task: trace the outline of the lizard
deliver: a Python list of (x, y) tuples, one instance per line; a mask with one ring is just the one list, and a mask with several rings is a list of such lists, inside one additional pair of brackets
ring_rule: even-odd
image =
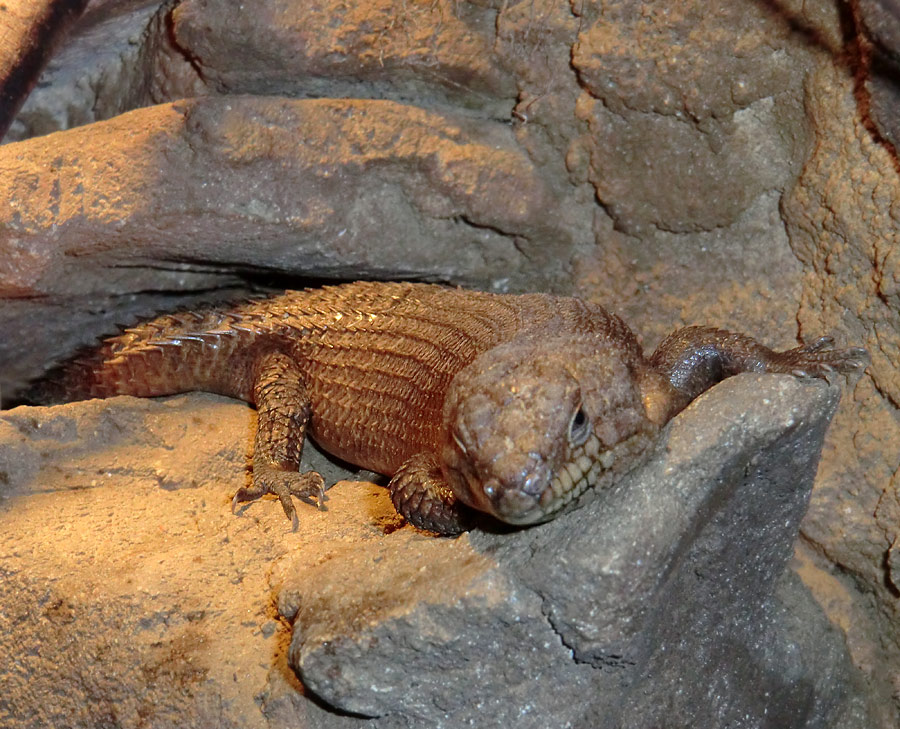
[(768, 372), (820, 377), (863, 370), (868, 358), (863, 348), (836, 349), (830, 336), (778, 353), (748, 336), (702, 325), (677, 329), (646, 357), (635, 334), (617, 315), (579, 298), (539, 294), (497, 294), (423, 283), (355, 282), (253, 299), (234, 306), (163, 315), (128, 329), (68, 363), (34, 389), (33, 400), (48, 403), (125, 395), (149, 397), (204, 390), (247, 401), (258, 411), (250, 482), (235, 492), (231, 509), (270, 493), (276, 495), (295, 530), (299, 522), (292, 498), (323, 503), (325, 483), (317, 471), (299, 472), (301, 451), (307, 434), (333, 456), (389, 477), (390, 498), (398, 513), (417, 528), (450, 536), (469, 528), (477, 511), (518, 526), (547, 521), (571, 506), (588, 488), (608, 485), (641, 460), (664, 425), (715, 382), (742, 372)]

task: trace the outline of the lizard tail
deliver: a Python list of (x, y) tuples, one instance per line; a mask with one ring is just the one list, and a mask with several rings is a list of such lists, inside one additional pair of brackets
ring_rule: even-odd
[(119, 395), (153, 397), (195, 390), (215, 392), (246, 400), (250, 400), (252, 373), (248, 365), (254, 331), (242, 326), (240, 315), (211, 311), (203, 313), (182, 313), (162, 316), (139, 325), (105, 341), (97, 348), (86, 350), (51, 370), (25, 393), (26, 401), (38, 404), (50, 404)]

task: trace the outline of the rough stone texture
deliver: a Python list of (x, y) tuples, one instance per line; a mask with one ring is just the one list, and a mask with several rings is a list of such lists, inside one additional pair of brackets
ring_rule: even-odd
[[(886, 174), (896, 161), (890, 151), (872, 138), (855, 109), (852, 78), (825, 66), (811, 77), (806, 101), (818, 131), (816, 148), (798, 182), (783, 202), (790, 240), (805, 269), (799, 320), (804, 332), (844, 330), (869, 349), (872, 359), (868, 379), (862, 381), (837, 418), (824, 455), (817, 488), (802, 533), (840, 567), (870, 587), (877, 607), (874, 618), (885, 640), (875, 639), (867, 646), (859, 643), (860, 665), (865, 666), (886, 703), (900, 692), (900, 644), (896, 627), (900, 619), (897, 586), (900, 581), (893, 558), (900, 534), (900, 452), (897, 447), (900, 437), (896, 408), (900, 401), (898, 287), (900, 280), (900, 208), (900, 184), (895, 174)], [(849, 451), (840, 443), (854, 443)]]
[[(0, 417), (0, 521), (0, 592), (0, 661), (4, 667), (0, 722), (4, 727), (271, 727), (267, 716), (279, 726), (316, 726), (317, 705), (299, 699), (302, 690), (284, 660), (289, 634), (270, 607), (268, 577), (271, 564), (305, 544), (308, 551), (315, 543), (317, 529), (359, 540), (357, 532), (371, 529), (360, 516), (330, 519), (331, 514), (310, 509), (304, 521), (304, 536), (292, 534), (276, 504), (255, 504), (237, 518), (229, 512), (229, 496), (244, 480), (253, 415), (248, 407), (209, 395), (155, 402), (126, 398), (113, 403), (95, 401), (54, 408), (19, 408)], [(371, 485), (334, 490), (333, 504), (352, 503), (351, 512), (368, 504)], [(343, 726), (337, 717), (329, 717), (332, 726)], [(264, 710), (255, 702), (264, 696)]]
[[(172, 31), (176, 44), (196, 59), (202, 77), (220, 91), (255, 94), (357, 96), (405, 100), (432, 96), (432, 102), (507, 118), (517, 93), (515, 77), (498, 64), (491, 51), (497, 14), (493, 6), (447, 0), (396, 3), (392, 0), (340, 3), (322, 1), (299, 3), (274, 0), (259, 1), (252, 15), (239, 5), (219, 0), (183, 0), (172, 14)], [(434, 99), (435, 91), (446, 98)]]
[[(588, 143), (592, 162), (589, 177), (597, 190), (597, 195), (620, 229), (637, 236), (652, 227), (671, 232), (707, 231), (732, 224), (761, 195), (783, 183), (797, 154), (797, 139), (791, 135), (778, 133), (796, 125), (798, 119), (782, 120), (775, 98), (769, 97), (733, 114), (725, 121), (710, 120), (702, 126), (692, 120), (666, 115), (650, 115), (633, 112), (613, 113), (602, 101), (583, 95), (577, 113), (588, 125)], [(678, 185), (661, 184), (670, 170), (680, 170)]]
[[(730, 0), (702, 3), (648, 2), (637, 13), (632, 1), (588, 5), (583, 18), (590, 24), (580, 33), (573, 51), (573, 63), (584, 88), (576, 112), (589, 128), (583, 141), (590, 154), (589, 178), (599, 199), (621, 229), (639, 235), (649, 226), (677, 232), (707, 230), (731, 224), (759, 195), (778, 186), (798, 161), (798, 147), (803, 141), (801, 111), (795, 100), (804, 76), (796, 71), (806, 65), (808, 55), (791, 37), (791, 28), (782, 15), (765, 3), (735, 3)], [(674, 171), (679, 183), (666, 184)]]
[(166, 28), (168, 10), (172, 3), (159, 0), (93, 0), (80, 24), (70, 32), (67, 42), (52, 59), (43, 75), (41, 85), (28, 97), (3, 142), (17, 141), (107, 119), (129, 110), (168, 100), (198, 95), (205, 91), (205, 86), (188, 60), (171, 44)]
[[(147, 402), (129, 398), (11, 411), (0, 417), (2, 640), (4, 698), (0, 718), (4, 726), (142, 726), (459, 727), (490, 720), (525, 727), (573, 727), (724, 726), (730, 719), (746, 726), (871, 727), (861, 689), (841, 641), (797, 579), (782, 573), (811, 487), (819, 445), (835, 403), (837, 389), (784, 377), (743, 376), (714, 389), (676, 420), (645, 467), (567, 516), (529, 530), (471, 534), (456, 540), (434, 538), (400, 526), (384, 489), (367, 483), (342, 483), (328, 492), (327, 511), (303, 510), (298, 533), (293, 534), (275, 502), (253, 503), (232, 516), (228, 497), (244, 480), (253, 414), (247, 407), (205, 394)], [(336, 715), (304, 697), (288, 665), (297, 667), (308, 686), (343, 709), (381, 716), (374, 720)]]
[[(543, 266), (546, 277), (559, 276), (570, 243), (555, 199), (505, 127), (478, 125), (465, 118), (433, 113), (387, 101), (209, 97), (138, 110), (101, 123), (57, 134), (52, 145), (40, 138), (0, 147), (0, 249), (0, 292), (19, 300), (45, 296), (46, 306), (11, 307), (0, 314), (0, 325), (9, 331), (35, 330), (32, 357), (24, 359), (17, 342), (0, 345), (0, 387), (16, 387), (50, 355), (58, 358), (105, 332), (93, 311), (102, 301), (134, 291), (213, 286), (210, 268), (251, 268), (264, 259), (270, 269), (321, 277), (425, 277), (508, 285), (523, 259)], [(68, 330), (36, 326), (59, 299), (77, 302), (79, 317), (73, 311), (64, 323)], [(517, 195), (508, 195), (514, 179)]]
[(61, 37), (81, 14), (89, 0), (31, 0), (27, 2), (9, 1), (0, 6), (0, 139), (5, 134), (20, 108), (21, 104), (34, 86)]
[[(224, 96), (244, 138), (266, 143), (293, 128), (292, 103), (272, 96), (386, 99), (396, 103), (394, 134), (402, 140), (409, 118), (451, 119), (478, 141), (503, 136), (503, 148), (529, 164), (498, 183), (487, 208), (507, 211), (530, 184), (541, 184), (555, 202), (551, 210), (531, 210), (530, 234), (470, 225), (466, 203), (460, 218), (409, 217), (412, 204), (405, 193), (434, 171), (426, 159), (395, 163), (387, 148), (367, 179), (364, 200), (377, 200), (372, 239), (350, 256), (402, 250), (434, 277), (449, 275), (439, 266), (458, 265), (459, 280), (564, 291), (570, 264), (573, 290), (623, 314), (652, 344), (678, 324), (706, 323), (747, 331), (780, 348), (831, 332), (843, 343), (867, 345), (874, 356), (869, 375), (845, 395), (831, 431), (799, 547), (800, 574), (846, 637), (853, 661), (865, 674), (876, 726), (894, 728), (900, 711), (900, 431), (898, 425), (900, 334), (897, 261), (898, 162), (889, 127), (895, 91), (892, 18), (893, 0), (685, 0), (624, 0), (567, 3), (556, 0), (320, 0), (262, 0), (241, 16), (232, 0), (175, 0), (165, 3), (94, 0), (69, 45), (61, 50), (21, 114), (16, 139), (194, 95)], [(189, 136), (164, 125), (136, 132), (171, 152), (134, 167), (151, 175), (145, 185), (102, 177), (112, 207), (139, 209), (149, 188), (154, 220), (142, 233), (154, 257), (180, 233), (188, 258), (128, 259), (135, 240), (112, 223), (94, 221), (84, 249), (129, 260), (129, 266), (83, 272), (77, 257), (54, 254), (81, 224), (77, 209), (63, 235), (54, 235), (45, 185), (80, 171), (68, 157), (66, 170), (49, 173), (45, 162), (61, 137), (37, 139), (17, 163), (29, 173), (2, 182), (6, 201), (22, 201), (24, 217), (48, 222), (34, 253), (67, 263), (63, 284), (101, 286), (90, 293), (35, 293), (26, 279), (0, 297), (0, 377), (6, 399), (13, 386), (83, 340), (135, 315), (284, 282), (267, 279), (271, 272), (313, 276), (303, 255), (289, 256), (279, 247), (296, 236), (288, 215), (275, 219), (246, 203), (257, 189), (284, 205), (302, 167), (288, 155), (284, 185), (278, 164), (236, 164), (227, 154), (211, 160), (206, 175), (235, 193), (236, 207), (211, 195), (201, 218), (222, 242), (202, 237), (184, 202), (201, 200), (197, 169), (182, 154)], [(342, 244), (337, 225), (304, 231), (302, 243), (322, 252)], [(17, 247), (22, 236), (0, 223), (0, 266), (24, 265)], [(172, 105), (144, 110), (145, 119), (179, 117)], [(314, 198), (341, 216), (344, 196)], [(440, 183), (433, 193), (442, 204), (456, 199)], [(512, 257), (482, 256), (484, 241)], [(550, 253), (554, 279), (544, 278), (547, 260), (534, 251)], [(486, 144), (463, 145), (467, 153), (487, 155)], [(279, 113), (243, 113), (257, 104)], [(452, 140), (439, 151), (462, 148)]]
[[(796, 68), (789, 63), (795, 51), (789, 23), (784, 15), (766, 3), (738, 4), (724, 0), (701, 3), (646, 2), (638, 14), (628, 0), (585, 5), (584, 16), (592, 24), (581, 33), (572, 60), (587, 91), (616, 111), (629, 110), (703, 120), (712, 117), (725, 118), (761, 99), (779, 94), (797, 81)], [(741, 38), (736, 48), (735, 38)]]
[(868, 67), (864, 85), (869, 96), (868, 100), (871, 117), (881, 135), (897, 150), (900, 143), (900, 68), (900, 5), (894, 0), (860, 0), (853, 7), (862, 32), (860, 40), (864, 50)]

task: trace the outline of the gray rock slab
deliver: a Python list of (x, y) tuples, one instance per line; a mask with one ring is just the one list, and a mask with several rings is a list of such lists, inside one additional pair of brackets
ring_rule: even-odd
[(900, 7), (892, 0), (861, 0), (856, 10), (859, 34), (865, 35), (872, 44), (868, 52), (871, 56), (865, 60), (865, 86), (868, 94), (869, 112), (882, 137), (894, 147), (895, 152), (900, 146), (900, 124), (896, 121), (900, 107), (900, 84), (897, 79), (900, 72)]
[[(582, 508), (545, 525), (506, 534), (474, 533), (435, 556), (429, 548), (391, 555), (376, 552), (342, 563), (303, 567), (285, 583), (296, 611), (290, 661), (309, 689), (340, 709), (372, 716), (413, 716), (413, 726), (463, 727), (489, 716), (500, 725), (543, 727), (550, 715), (558, 727), (675, 727), (866, 726), (867, 718), (841, 641), (804, 590), (783, 575), (810, 492), (824, 432), (836, 404), (837, 390), (820, 383), (803, 383), (790, 378), (746, 376), (723, 384), (679, 416), (647, 464), (607, 492), (594, 494)], [(325, 571), (353, 590), (331, 594)]]
[(67, 33), (42, 74), (38, 85), (25, 101), (3, 141), (8, 142), (63, 130), (109, 118), (129, 110), (161, 101), (197, 95), (205, 89), (194, 68), (169, 42), (166, 29), (166, 17), (171, 1), (161, 0), (93, 0), (81, 20)]
[(28, 3), (4, 3), (0, 8), (0, 139), (4, 136), (26, 96), (32, 89), (59, 39), (81, 14), (88, 0), (33, 0)]

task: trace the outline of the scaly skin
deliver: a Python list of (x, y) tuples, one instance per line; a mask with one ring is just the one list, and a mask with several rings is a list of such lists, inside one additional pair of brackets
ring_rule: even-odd
[(126, 331), (72, 364), (38, 393), (38, 399), (54, 401), (118, 395), (157, 396), (195, 390), (215, 392), (254, 403), (259, 413), (251, 486), (238, 490), (234, 504), (273, 492), (297, 526), (292, 496), (321, 501), (324, 484), (317, 472), (297, 473), (306, 431), (325, 450), (356, 465), (391, 476), (391, 496), (396, 509), (415, 526), (443, 534), (459, 533), (472, 508), (513, 524), (529, 524), (553, 518), (588, 487), (608, 482), (640, 461), (660, 427), (716, 381), (743, 371), (781, 372), (820, 377), (832, 371), (849, 372), (866, 366), (864, 349), (833, 350), (829, 339), (778, 354), (745, 336), (702, 327), (683, 328), (667, 338), (650, 358), (645, 358), (633, 333), (619, 318), (578, 299), (543, 295), (497, 295), (422, 284), (354, 283), (254, 300), (231, 309), (163, 316)]

